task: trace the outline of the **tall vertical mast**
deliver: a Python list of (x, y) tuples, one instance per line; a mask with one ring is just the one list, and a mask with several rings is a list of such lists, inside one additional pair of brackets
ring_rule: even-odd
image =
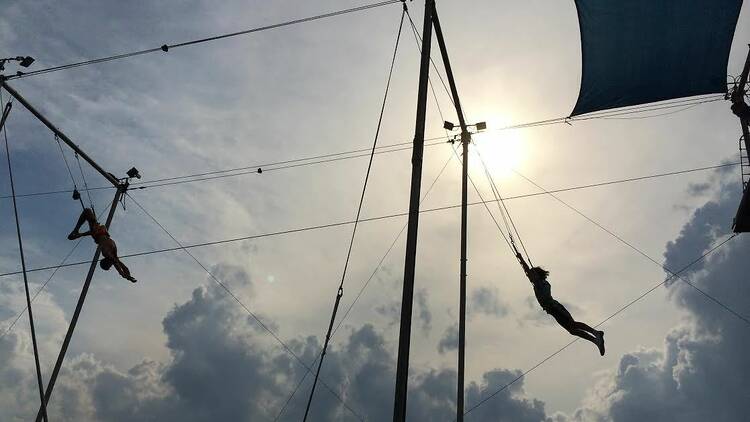
[(458, 369), (457, 378), (457, 410), (456, 421), (463, 422), (464, 406), (465, 341), (466, 315), (466, 290), (467, 268), (467, 222), (468, 218), (467, 211), (468, 152), (468, 147), (472, 137), (468, 130), (464, 114), (461, 105), (445, 42), (437, 11), (433, 9), (433, 21), (435, 28), (435, 32), (442, 58), (461, 129), (462, 156), (462, 199), (461, 206), (460, 275), (459, 316)]
[(406, 421), (406, 410), (409, 364), (409, 358), (414, 285), (419, 215), (419, 206), (421, 191), (422, 169), (429, 75), (430, 57), (432, 30), (432, 16), (434, 9), (434, 0), (426, 0), (424, 15), (421, 58), (418, 92), (416, 121), (413, 145), (411, 187), (406, 248), (399, 339), (393, 421), (402, 422)]
[[(731, 98), (732, 102), (732, 111), (739, 117), (742, 131), (745, 149), (745, 154), (749, 154), (745, 157), (741, 155), (741, 160), (747, 160), (750, 156), (750, 108), (745, 101), (745, 96), (747, 91), (746, 87), (750, 70), (750, 52), (749, 52), (738, 84), (735, 88)], [(736, 233), (750, 232), (750, 183), (743, 189), (743, 195), (734, 220), (733, 229)]]

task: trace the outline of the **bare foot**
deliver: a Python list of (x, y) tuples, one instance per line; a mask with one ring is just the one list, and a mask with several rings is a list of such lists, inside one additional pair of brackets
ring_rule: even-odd
[(602, 331), (598, 331), (597, 334), (597, 342), (596, 344), (599, 350), (601, 356), (604, 356), (605, 352), (604, 336), (604, 332)]

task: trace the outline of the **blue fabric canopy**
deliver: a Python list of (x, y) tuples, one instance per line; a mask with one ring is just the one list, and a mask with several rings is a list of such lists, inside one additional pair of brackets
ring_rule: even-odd
[(735, 29), (743, 0), (575, 0), (579, 20), (583, 60), (581, 89), (572, 116), (603, 110), (696, 95), (727, 92), (727, 64)]

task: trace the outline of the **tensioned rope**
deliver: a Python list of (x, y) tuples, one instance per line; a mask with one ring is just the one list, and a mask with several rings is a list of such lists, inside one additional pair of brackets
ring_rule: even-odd
[[(145, 189), (168, 186), (254, 174), (261, 174), (267, 172), (324, 164), (351, 159), (368, 157), (370, 153), (358, 154), (369, 151), (368, 148), (286, 160), (270, 163), (224, 169), (156, 179), (148, 181), (137, 182), (131, 183), (131, 189)], [(528, 123), (487, 130), (491, 132), (502, 131), (564, 123), (580, 120), (605, 119), (607, 115), (588, 118), (558, 118)], [(377, 154), (405, 151), (411, 150), (410, 141), (380, 146), (379, 145)], [(65, 189), (51, 191), (17, 194), (17, 198), (33, 197), (71, 193), (72, 191)], [(667, 107), (683, 107), (685, 102), (690, 102), (694, 105), (717, 101), (722, 98), (695, 102), (696, 98), (691, 98)], [(426, 147), (434, 146), (442, 144), (440, 140), (447, 139), (444, 135), (427, 139)], [(113, 189), (112, 185), (90, 187), (89, 190)], [(624, 115), (618, 110), (612, 116)], [(0, 199), (9, 199), (10, 195), (3, 195)], [(637, 112), (650, 111), (645, 109)], [(630, 110), (624, 112), (630, 114)], [(657, 105), (661, 107), (661, 102)]]
[[(3, 131), (7, 161), (9, 180), (13, 201), (13, 207), (19, 251), (23, 276), (27, 310), (29, 319), (34, 358), (37, 380), (40, 396), (40, 401), (44, 422), (48, 421), (45, 401), (44, 396), (44, 387), (39, 360), (39, 354), (30, 295), (22, 237), (15, 193), (15, 187), (6, 125), (7, 119), (12, 108), (12, 101), (9, 101), (4, 108), (0, 122), (0, 127)], [(2, 98), (2, 94), (0, 91), (0, 105), (4, 102)]]
[[(577, 342), (580, 338), (576, 338), (556, 351), (550, 354), (540, 361), (503, 386), (481, 400), (478, 403), (467, 409), (464, 415), (468, 414), (496, 396), (524, 377), (538, 368), (548, 361), (561, 353), (573, 344)], [(615, 312), (593, 327), (597, 328), (612, 319), (637, 302), (641, 300), (661, 286), (666, 284), (672, 277), (671, 276), (666, 279), (656, 284), (637, 297), (621, 307)], [(722, 247), (735, 238), (738, 234), (734, 234), (729, 237), (703, 254), (698, 258), (687, 265), (675, 273), (679, 275)]]
[[(293, 159), (269, 163), (218, 170), (156, 179), (140, 182), (132, 182), (129, 190), (144, 189), (167, 186), (253, 174), (260, 174), (275, 171), (329, 163), (351, 159), (369, 157), (370, 148), (368, 148)], [(376, 155), (410, 150), (412, 141), (400, 143), (378, 146)], [(17, 198), (26, 197), (33, 197), (71, 193), (71, 189), (21, 194), (17, 194)], [(425, 147), (442, 145), (444, 137), (427, 138), (426, 141), (435, 141), (426, 143)], [(89, 187), (93, 191), (107, 189), (113, 189), (112, 185)], [(9, 199), (10, 195), (0, 196), (0, 199)], [(366, 150), (368, 153), (362, 154)]]
[[(719, 169), (739, 165), (739, 163), (727, 163), (716, 165), (675, 171), (588, 184), (550, 190), (549, 193), (556, 193), (573, 191), (633, 182), (651, 179)], [(256, 239), (336, 227), (352, 224), (355, 221), (342, 221), (330, 223), (303, 227), (240, 237), (199, 243), (184, 246), (188, 249)], [(122, 258), (143, 256), (180, 250), (180, 248), (166, 248), (121, 255)], [(365, 222), (370, 222), (407, 216), (409, 212), (402, 212), (360, 219), (360, 223)], [(430, 213), (460, 208), (460, 204), (450, 205), (420, 210), (420, 213)], [(539, 196), (546, 195), (543, 191), (523, 194), (503, 198), (507, 201)], [(27, 272), (34, 272), (56, 269), (57, 265), (28, 269)], [(468, 203), (468, 207), (496, 202), (490, 198), (489, 200), (476, 201)], [(0, 278), (15, 275), (21, 274), (21, 271), (13, 271), (0, 274)], [(62, 267), (78, 266), (89, 262), (82, 261), (63, 265)]]
[[(572, 117), (560, 117), (532, 122), (505, 126), (497, 129), (491, 129), (488, 131), (502, 131), (560, 124), (570, 124), (574, 122), (585, 121), (600, 119), (610, 119), (615, 117), (626, 116), (654, 111), (677, 108), (681, 107), (698, 105), (720, 101), (725, 101), (723, 94), (717, 96), (717, 94), (710, 94), (706, 96), (692, 97), (676, 100), (672, 103), (667, 101), (658, 103), (639, 106), (632, 108), (628, 108), (604, 111), (599, 114), (590, 114)], [(641, 116), (644, 118), (659, 117), (660, 116)]]
[(376, 8), (388, 5), (402, 2), (402, 0), (388, 0), (351, 8), (283, 22), (225, 34), (188, 41), (172, 44), (165, 44), (159, 47), (152, 48), (141, 50), (89, 60), (82, 61), (18, 74), (5, 77), (8, 80), (25, 78), (59, 71), (84, 66), (128, 58), (161, 51), (166, 52), (172, 49), (224, 39), (279, 28), (313, 21), (342, 15)]
[[(131, 183), (131, 189), (145, 189), (233, 177), (251, 174), (261, 174), (266, 172), (324, 164), (356, 158), (368, 157), (369, 153), (359, 154), (363, 152), (368, 152), (370, 148), (318, 155), (269, 163), (203, 172), (179, 176), (175, 176)], [(603, 119), (610, 115), (616, 116), (650, 111), (645, 107), (643, 110), (633, 111), (627, 109), (623, 111), (617, 110), (601, 117), (597, 115), (584, 118), (557, 118), (487, 130), (491, 132), (502, 131), (565, 123), (582, 120)], [(405, 151), (411, 150), (410, 141), (380, 146), (379, 145), (377, 154)], [(694, 98), (677, 100), (679, 101), (671, 106), (668, 101), (666, 108), (683, 107), (686, 102), (696, 105), (717, 101), (724, 97), (707, 100), (702, 100)], [(63, 189), (51, 191), (17, 194), (17, 198), (33, 197), (71, 193), (72, 191)], [(426, 139), (427, 143), (425, 147), (443, 144), (440, 140), (448, 139), (444, 136), (440, 136)], [(113, 189), (110, 185), (91, 187), (90, 190)], [(663, 107), (661, 102), (650, 107), (658, 106), (654, 110)], [(3, 195), (0, 199), (9, 199), (10, 195)]]
[(339, 286), (337, 292), (326, 336), (324, 342), (311, 388), (303, 420), (306, 421), (308, 417), (319, 375), (324, 361), (340, 302), (344, 292), (344, 285), (359, 222), (374, 158), (384, 115), (394, 69), (404, 21), (404, 16), (407, 10), (406, 4), (404, 1), (391, 62), (384, 93), (376, 130), (360, 197), (355, 219)]
[[(151, 214), (131, 195), (127, 194), (130, 198), (142, 212), (148, 216), (154, 223), (178, 245), (178, 249), (183, 251), (204, 270), (209, 277), (215, 282), (258, 323), (258, 325), (272, 336), (280, 346), (298, 362), (303, 367), (309, 372), (312, 372), (312, 368), (304, 363), (300, 357), (265, 323), (261, 320), (259, 316), (247, 307), (231, 289), (215, 275), (200, 261), (175, 237)], [(344, 407), (360, 420), (364, 422), (364, 418), (347, 404), (343, 398), (331, 388), (328, 384), (321, 380), (321, 382), (328, 391), (341, 402)]]

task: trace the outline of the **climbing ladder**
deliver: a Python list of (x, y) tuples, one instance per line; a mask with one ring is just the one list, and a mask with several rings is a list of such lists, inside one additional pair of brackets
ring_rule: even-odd
[(750, 157), (748, 156), (748, 152), (745, 146), (744, 136), (739, 137), (740, 164), (741, 166), (741, 175), (743, 187), (743, 192), (747, 190), (748, 184), (750, 181)]

